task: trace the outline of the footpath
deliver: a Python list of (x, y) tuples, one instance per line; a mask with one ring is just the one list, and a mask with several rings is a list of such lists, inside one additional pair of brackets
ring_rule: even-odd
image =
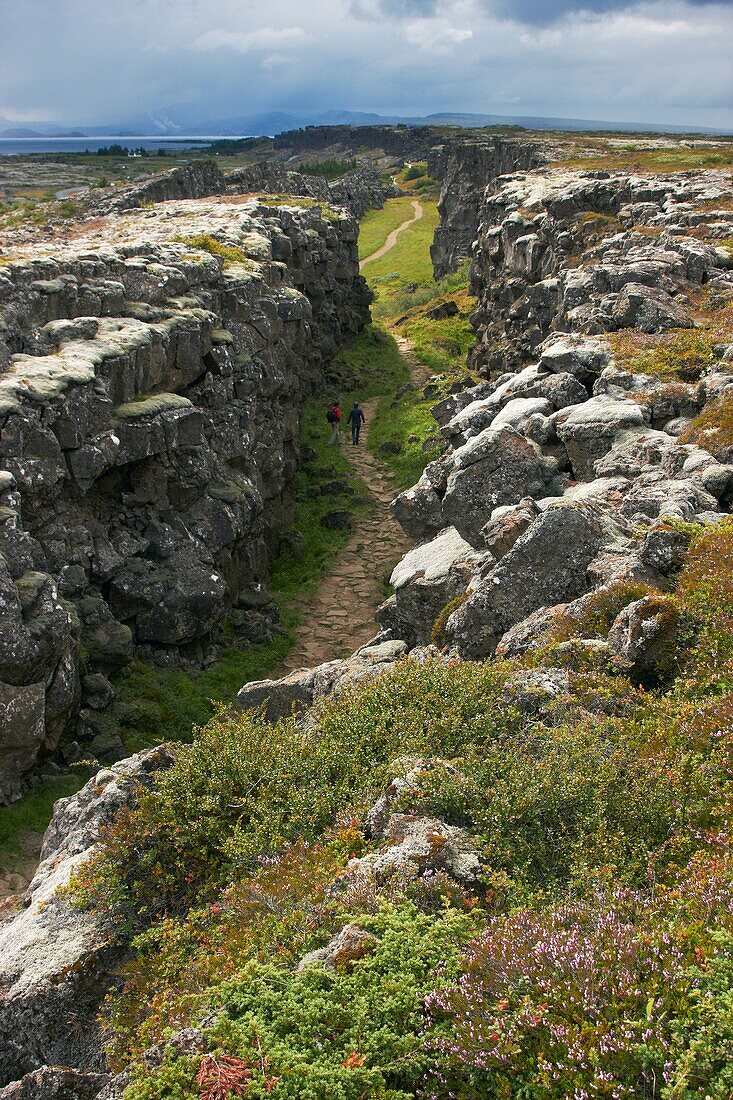
[[(379, 629), (373, 617), (377, 606), (386, 598), (389, 576), (394, 565), (410, 549), (411, 543), (391, 513), (389, 506), (397, 491), (391, 479), (385, 475), (380, 461), (367, 447), (369, 430), (381, 399), (373, 399), (362, 403), (366, 421), (357, 447), (352, 445), (349, 432), (342, 432), (341, 446), (356, 473), (368, 488), (374, 507), (370, 514), (358, 521), (358, 527), (325, 575), (317, 592), (313, 596), (296, 598), (295, 604), (301, 616), (294, 646), (283, 665), (272, 676), (280, 676), (299, 668), (311, 667), (329, 660), (347, 656), (370, 640)], [(431, 372), (415, 358), (406, 339), (398, 338), (400, 353), (409, 365), (411, 382), (416, 388), (425, 384)]]
[[(358, 521), (358, 527), (325, 575), (316, 595), (297, 597), (294, 603), (301, 615), (295, 643), (283, 665), (271, 675), (275, 678), (299, 668), (312, 667), (329, 660), (347, 656), (370, 640), (379, 629), (373, 617), (377, 606), (386, 598), (389, 576), (393, 567), (410, 547), (411, 543), (391, 513), (389, 506), (397, 491), (376, 456), (368, 450), (369, 430), (381, 401), (390, 398), (376, 398), (361, 403), (366, 418), (357, 447), (352, 445), (349, 430), (341, 432), (341, 445), (355, 472), (368, 488), (374, 507), (370, 514)], [(411, 203), (415, 214), (389, 234), (384, 245), (360, 262), (360, 268), (384, 255), (394, 247), (401, 232), (424, 216), (422, 204), (416, 200)], [(409, 366), (411, 383), (417, 388), (425, 384), (431, 372), (418, 361), (405, 338), (396, 336), (400, 353)]]
[(411, 204), (414, 211), (413, 217), (404, 222), (389, 234), (384, 244), (374, 252), (360, 261), (360, 271), (363, 270), (365, 265), (370, 262), (378, 259), (393, 249), (400, 234), (415, 222), (421, 219), (424, 214), (424, 209), (421, 203), (414, 199)]

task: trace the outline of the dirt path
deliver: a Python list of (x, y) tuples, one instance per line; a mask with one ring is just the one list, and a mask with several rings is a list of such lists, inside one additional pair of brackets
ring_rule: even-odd
[(414, 211), (413, 217), (404, 222), (389, 234), (384, 244), (377, 250), (360, 261), (360, 270), (362, 270), (366, 264), (381, 257), (394, 248), (400, 233), (414, 223), (422, 218), (424, 214), (424, 209), (421, 203), (414, 199), (411, 204)]
[[(369, 516), (358, 521), (358, 527), (326, 574), (317, 593), (313, 596), (297, 598), (295, 603), (302, 616), (294, 648), (276, 675), (283, 675), (295, 669), (314, 666), (334, 658), (346, 656), (370, 640), (379, 629), (373, 617), (375, 609), (385, 599), (385, 590), (392, 568), (412, 544), (390, 512), (389, 505), (397, 491), (374, 454), (367, 449), (368, 432), (379, 403), (378, 398), (362, 403), (366, 419), (358, 446), (352, 447), (349, 433), (342, 433), (342, 446), (355, 471), (367, 486), (374, 503), (374, 510)], [(401, 353), (409, 365), (412, 383), (416, 386), (423, 385), (430, 376), (429, 370), (417, 361), (406, 339), (396, 336)]]

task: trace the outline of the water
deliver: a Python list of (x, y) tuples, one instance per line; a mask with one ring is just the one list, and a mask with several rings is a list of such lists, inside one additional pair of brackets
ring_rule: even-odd
[(247, 135), (205, 136), (178, 136), (174, 138), (154, 136), (136, 137), (112, 135), (94, 137), (72, 138), (0, 138), (0, 155), (26, 155), (36, 153), (66, 153), (93, 152), (100, 148), (116, 144), (130, 148), (150, 150), (156, 153), (160, 147), (173, 152), (194, 148), (205, 148), (212, 140), (237, 139)]

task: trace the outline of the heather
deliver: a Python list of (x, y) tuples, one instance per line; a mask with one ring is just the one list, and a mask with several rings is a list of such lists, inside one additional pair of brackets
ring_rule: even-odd
[[(102, 850), (73, 885), (78, 904), (109, 907), (135, 947), (121, 987), (106, 1008), (111, 1061), (132, 1073), (126, 1097), (391, 1098), (657, 1098), (728, 1097), (733, 1043), (733, 920), (729, 834), (733, 764), (730, 718), (731, 523), (684, 529), (690, 548), (666, 598), (685, 626), (674, 662), (654, 687), (634, 685), (622, 669), (570, 669), (567, 692), (530, 708), (517, 687), (525, 671), (551, 661), (552, 646), (525, 660), (462, 662), (402, 660), (393, 671), (316, 705), (305, 723), (293, 717), (270, 726), (256, 714), (219, 713), (145, 796), (109, 830)], [(406, 776), (418, 764), (418, 781), (403, 786), (391, 808), (409, 820), (434, 819), (473, 837), (482, 871), (470, 884), (433, 871), (371, 883), (353, 876), (353, 866), (383, 850), (364, 824), (366, 812), (394, 776)], [(586, 622), (563, 621), (562, 638), (606, 629), (618, 606), (641, 595), (636, 586), (591, 601)], [(366, 934), (366, 947), (332, 966), (297, 965), (308, 952), (324, 948), (350, 923)], [(195, 1053), (169, 1047), (158, 1069), (139, 1060), (145, 1048), (204, 1020)], [(215, 1078), (229, 1091), (211, 1092)]]

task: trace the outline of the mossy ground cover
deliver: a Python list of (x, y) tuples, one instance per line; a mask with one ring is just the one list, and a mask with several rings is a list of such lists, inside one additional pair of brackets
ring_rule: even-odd
[(73, 794), (87, 781), (88, 773), (82, 768), (39, 785), (20, 801), (8, 807), (0, 809), (0, 872), (10, 869), (18, 864), (19, 857), (30, 856), (23, 843), (24, 839), (44, 832), (50, 819), (54, 803), (60, 798)]
[[(713, 144), (670, 140), (669, 144), (650, 146), (648, 142), (631, 140), (621, 143), (613, 143), (600, 137), (584, 136), (573, 143), (580, 148), (568, 147), (568, 155), (555, 162), (558, 167), (585, 169), (603, 169), (615, 171), (657, 173), (681, 172), (705, 169), (724, 169), (733, 167), (733, 141), (719, 141)], [(567, 144), (567, 135), (562, 136)]]
[(687, 295), (687, 308), (695, 324), (694, 328), (676, 329), (660, 334), (646, 334), (630, 329), (608, 334), (607, 337), (619, 365), (636, 373), (648, 374), (667, 382), (693, 382), (699, 380), (715, 360), (717, 346), (729, 342), (733, 326), (733, 294), (711, 289), (704, 284), (695, 292)]
[[(476, 1100), (488, 1096), (564, 1100), (571, 1095), (669, 1100), (728, 1099), (731, 1087), (733, 968), (730, 838), (732, 800), (733, 521), (686, 531), (691, 547), (669, 595), (694, 626), (671, 683), (643, 692), (617, 673), (572, 672), (567, 693), (540, 709), (513, 706), (511, 684), (521, 662), (402, 662), (390, 673), (317, 705), (305, 727), (289, 719), (270, 727), (255, 715), (218, 716), (107, 836), (104, 849), (74, 885), (78, 904), (98, 904), (137, 934), (135, 955), (109, 1008), (114, 1063), (133, 1065), (128, 1100), (201, 1100), (205, 1072), (218, 1058), (253, 1097)], [(398, 812), (439, 818), (475, 836), (485, 869), (471, 890), (438, 877), (386, 884), (381, 894), (332, 888), (350, 858), (372, 849), (359, 827), (365, 808), (416, 757), (435, 761), (394, 806)], [(181, 1056), (172, 1049), (157, 1070), (137, 1060), (144, 1047), (213, 1010), (221, 1013), (207, 1028), (207, 1051)], [(333, 970), (294, 968), (302, 954), (325, 943), (349, 920), (372, 938)], [(578, 628), (605, 629), (617, 601)]]

